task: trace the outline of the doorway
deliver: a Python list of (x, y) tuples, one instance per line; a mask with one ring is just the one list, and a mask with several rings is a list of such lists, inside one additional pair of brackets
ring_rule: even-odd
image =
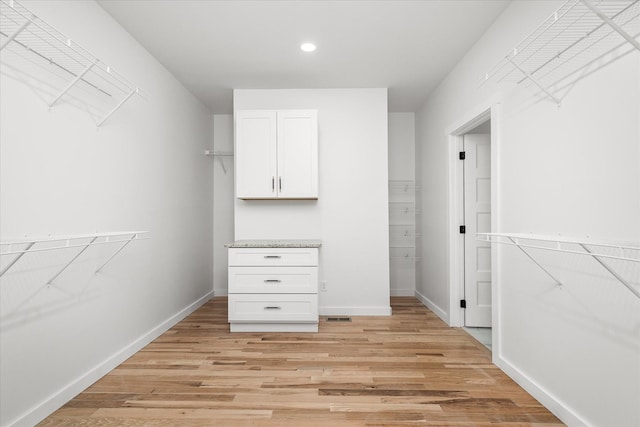
[(499, 146), (498, 129), (499, 103), (475, 110), (478, 111), (448, 129), (449, 175), (449, 293), (450, 302), (449, 326), (462, 327), (490, 349), (498, 345), (496, 333), (498, 325), (498, 253), (497, 248), (477, 239), (476, 233), (483, 233), (497, 230), (498, 218), (498, 150)]

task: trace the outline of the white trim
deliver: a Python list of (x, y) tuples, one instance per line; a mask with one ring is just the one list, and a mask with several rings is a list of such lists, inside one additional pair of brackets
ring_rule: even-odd
[(402, 288), (391, 288), (390, 291), (390, 295), (393, 296), (414, 296), (416, 291), (414, 287), (406, 287)]
[(463, 200), (463, 166), (460, 162), (458, 154), (462, 147), (463, 141), (463, 135), (448, 135), (449, 195), (449, 215), (448, 220), (449, 240), (449, 253), (448, 257), (449, 267), (449, 326), (460, 327), (464, 325), (464, 312), (459, 306), (459, 301), (464, 297), (464, 277), (462, 273), (464, 269), (464, 237), (456, 231), (458, 225), (464, 223)]
[[(500, 228), (500, 218), (501, 212), (499, 208), (501, 192), (500, 187), (501, 182), (500, 175), (500, 153), (502, 152), (500, 128), (501, 104), (497, 103), (491, 107), (491, 210), (491, 231), (498, 231)], [(501, 306), (500, 302), (501, 286), (501, 271), (500, 269), (502, 248), (498, 245), (491, 245), (492, 297), (492, 349), (495, 359), (497, 354), (500, 354), (501, 348), (500, 330), (501, 322)]]
[(390, 316), (392, 311), (390, 306), (386, 307), (378, 306), (380, 307), (354, 306), (325, 306), (323, 307), (319, 307), (319, 314), (322, 316)]
[(462, 136), (488, 120), (491, 119), (491, 110), (495, 103), (488, 103), (480, 106), (470, 112), (462, 119), (453, 125), (448, 127), (446, 131), (447, 136), (455, 135), (456, 136)]
[(169, 318), (111, 356), (95, 367), (25, 413), (7, 424), (14, 426), (33, 426), (44, 419), (112, 370), (141, 349), (210, 300), (213, 295), (213, 290)]
[(428, 298), (416, 290), (415, 295), (422, 303), (424, 305), (446, 323), (449, 324), (449, 317), (446, 312), (434, 303)]
[(508, 361), (504, 359), (494, 351), (494, 363), (513, 380), (524, 389), (564, 423), (573, 427), (584, 426), (591, 426), (589, 424), (560, 400), (549, 392), (530, 377), (514, 366)]

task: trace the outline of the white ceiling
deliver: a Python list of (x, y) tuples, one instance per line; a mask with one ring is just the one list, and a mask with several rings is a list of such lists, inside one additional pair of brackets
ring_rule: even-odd
[[(110, 14), (214, 113), (230, 113), (232, 109), (232, 89), (389, 87), (389, 110), (395, 112), (417, 111), (429, 93), (464, 55), (506, 7), (510, 0), (322, 0), (98, 0), (99, 4)], [(298, 46), (305, 41), (312, 41), (319, 47), (315, 53), (303, 53)]]

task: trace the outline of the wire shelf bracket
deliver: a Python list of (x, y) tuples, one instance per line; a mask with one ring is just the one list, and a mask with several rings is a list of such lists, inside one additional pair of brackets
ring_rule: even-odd
[[(557, 104), (560, 105), (561, 101), (556, 97), (546, 88), (533, 76), (523, 68), (514, 61), (513, 62), (513, 58), (508, 58), (509, 61), (514, 67), (518, 69), (530, 80), (538, 87)], [(514, 49), (514, 56), (516, 54)]]
[(79, 74), (78, 74), (74, 80), (69, 83), (65, 89), (49, 104), (49, 108), (53, 107), (73, 86), (83, 78), (86, 73), (90, 71), (92, 67), (96, 64), (97, 60), (93, 62)]
[(529, 80), (559, 106), (562, 100), (554, 94), (553, 86), (584, 68), (593, 65), (600, 59), (629, 43), (635, 50), (640, 51), (640, 0), (568, 0), (530, 34), (526, 37), (485, 74), (481, 84), (493, 79), (499, 81), (512, 81), (518, 83)]
[[(477, 233), (477, 239), (491, 243), (513, 245), (519, 248), (522, 252), (559, 285), (563, 285), (561, 281), (548, 271), (527, 249), (545, 250), (587, 256), (592, 258), (619, 282), (640, 299), (640, 289), (621, 276), (611, 265), (606, 263), (606, 259), (618, 260), (622, 261), (640, 263), (640, 245), (616, 244), (605, 242), (593, 241), (589, 239), (581, 239), (559, 238), (554, 236), (534, 235), (515, 233)], [(617, 251), (619, 255), (612, 254), (611, 251)], [(582, 248), (580, 250), (570, 249), (574, 247)]]
[[(98, 273), (129, 244), (135, 240), (139, 240), (150, 239), (144, 236), (148, 231), (126, 231), (122, 232), (114, 232), (52, 237), (29, 239), (23, 239), (11, 241), (0, 242), (0, 246), (7, 247), (9, 249), (0, 252), (0, 256), (16, 255), (0, 272), (0, 277), (6, 273), (26, 254), (39, 252), (73, 248), (81, 248), (76, 254), (45, 283), (49, 285), (66, 270), (91, 246), (108, 244), (123, 243), (100, 267), (96, 269), (94, 274)], [(25, 246), (21, 249), (12, 249), (16, 246)]]
[(603, 21), (624, 38), (638, 50), (640, 51), (640, 43), (621, 27), (608, 17), (600, 10), (589, 0), (580, 0), (586, 6), (594, 13), (600, 17)]
[(235, 153), (231, 152), (215, 151), (210, 150), (206, 150), (204, 155), (217, 159), (225, 175), (227, 174), (227, 170), (223, 161), (223, 157), (233, 157)]
[(97, 127), (101, 126), (135, 94), (140, 94), (140, 89), (102, 61), (96, 56), (72, 40), (15, 0), (0, 0), (0, 37), (5, 38), (0, 45), (0, 52), (12, 43), (19, 46), (62, 71), (65, 75), (71, 77), (69, 83), (48, 103), (48, 107), (52, 108), (73, 88), (81, 82), (85, 84), (111, 99), (110, 103), (118, 104), (97, 121)]
[(28, 26), (32, 23), (35, 18), (35, 15), (30, 16), (32, 17), (26, 19), (26, 21), (17, 28), (0, 46), (0, 51), (2, 50), (21, 33)]

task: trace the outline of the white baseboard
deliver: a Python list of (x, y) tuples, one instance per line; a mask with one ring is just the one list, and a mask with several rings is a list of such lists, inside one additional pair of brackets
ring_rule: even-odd
[(433, 312), (448, 325), (450, 325), (449, 321), (449, 317), (447, 313), (439, 307), (429, 299), (416, 290), (415, 295), (423, 304)]
[(412, 288), (391, 288), (390, 291), (390, 295), (393, 296), (415, 296), (416, 290), (415, 292), (415, 288), (411, 287)]
[(318, 313), (322, 316), (391, 316), (391, 307), (374, 307), (352, 306), (321, 306)]
[(225, 288), (215, 288), (213, 292), (213, 295), (217, 297), (220, 296), (228, 296), (228, 292), (227, 287), (223, 287)]
[(98, 365), (45, 400), (23, 415), (8, 423), (11, 426), (33, 426), (41, 421), (61, 407), (66, 403), (119, 365), (138, 351), (210, 300), (213, 295), (213, 290), (179, 312), (152, 329)]
[(493, 363), (495, 364), (512, 379), (536, 399), (564, 423), (573, 427), (585, 427), (590, 425), (562, 402), (538, 384), (530, 377), (514, 366), (509, 361), (494, 353)]

